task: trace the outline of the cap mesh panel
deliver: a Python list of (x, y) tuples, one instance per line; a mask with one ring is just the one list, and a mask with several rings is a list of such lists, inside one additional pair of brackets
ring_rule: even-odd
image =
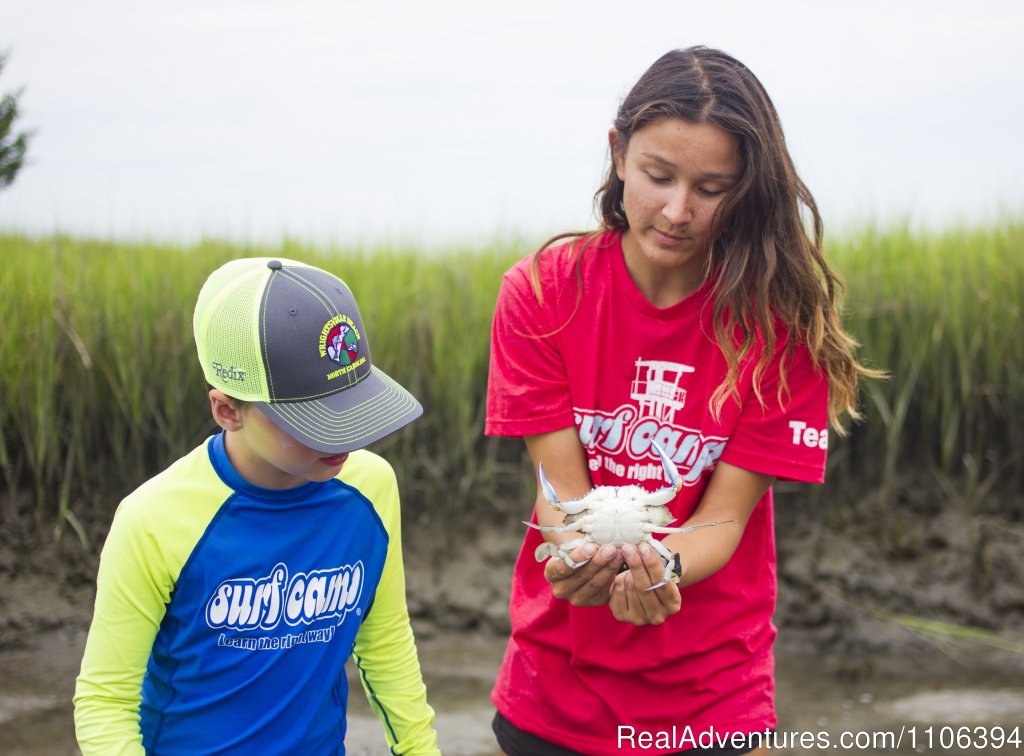
[[(204, 373), (211, 384), (233, 397), (247, 401), (267, 401), (268, 391), (259, 344), (258, 330), (260, 302), (268, 271), (264, 265), (233, 284), (228, 283), (225, 290), (212, 276), (206, 287), (215, 292), (202, 314), (196, 339), (203, 345), (199, 350)], [(228, 279), (239, 276), (238, 270), (221, 271)], [(197, 309), (204, 305), (204, 298), (200, 298)]]

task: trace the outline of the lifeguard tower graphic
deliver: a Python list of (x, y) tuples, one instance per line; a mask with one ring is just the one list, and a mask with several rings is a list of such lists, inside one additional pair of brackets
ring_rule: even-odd
[(686, 391), (679, 384), (683, 374), (696, 372), (694, 367), (671, 362), (651, 360), (647, 361), (638, 359), (635, 364), (637, 369), (635, 378), (631, 386), (631, 398), (638, 402), (641, 417), (652, 417), (663, 423), (671, 423), (676, 412), (682, 409), (685, 403)]

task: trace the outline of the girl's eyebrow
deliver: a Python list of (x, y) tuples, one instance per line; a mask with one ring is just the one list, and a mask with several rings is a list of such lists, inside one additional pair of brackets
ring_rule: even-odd
[(669, 161), (656, 154), (647, 152), (643, 152), (640, 156), (647, 158), (665, 166), (666, 167), (673, 168), (676, 166)]
[[(720, 172), (701, 173), (701, 178), (705, 179), (720, 180), (735, 180), (738, 178), (736, 174)], [(641, 156), (651, 160), (667, 168), (674, 169), (676, 168), (675, 164), (656, 154), (647, 152), (642, 152)]]

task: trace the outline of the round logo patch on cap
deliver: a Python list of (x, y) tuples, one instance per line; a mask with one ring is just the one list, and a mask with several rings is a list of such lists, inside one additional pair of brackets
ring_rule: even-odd
[(346, 366), (353, 364), (358, 359), (360, 338), (353, 322), (345, 316), (340, 315), (331, 319), (324, 327), (325, 337), (322, 342), (321, 356), (327, 356), (339, 365)]

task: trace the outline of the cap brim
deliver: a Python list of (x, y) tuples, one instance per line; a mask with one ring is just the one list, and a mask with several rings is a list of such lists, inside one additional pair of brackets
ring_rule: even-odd
[(400, 429), (422, 415), (422, 407), (412, 394), (376, 367), (372, 367), (370, 373), (356, 385), (318, 399), (301, 401), (268, 403), (253, 402), (270, 420), (289, 436), (312, 449), (328, 454), (337, 454), (358, 450)]

